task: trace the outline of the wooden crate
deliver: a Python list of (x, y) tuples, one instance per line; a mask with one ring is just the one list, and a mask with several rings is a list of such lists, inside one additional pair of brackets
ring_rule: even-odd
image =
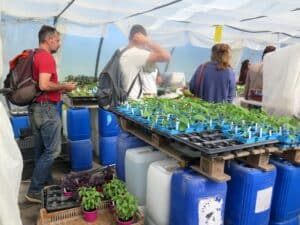
[[(104, 201), (100, 206), (97, 211), (97, 220), (91, 223), (86, 222), (83, 218), (82, 210), (80, 207), (49, 213), (48, 214), (45, 208), (40, 209), (40, 216), (38, 220), (37, 225), (88, 225), (86, 224), (93, 225), (116, 225), (116, 215), (111, 213), (110, 212), (108, 208), (109, 208), (109, 201)], [(143, 214), (139, 211), (138, 211), (134, 219), (135, 223), (132, 225), (144, 225), (144, 218)]]

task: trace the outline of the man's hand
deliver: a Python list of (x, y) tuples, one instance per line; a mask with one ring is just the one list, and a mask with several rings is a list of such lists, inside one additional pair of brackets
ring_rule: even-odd
[(74, 82), (67, 82), (62, 84), (63, 86), (63, 88), (64, 90), (69, 92), (70, 91), (74, 90), (76, 87), (76, 83)]
[(149, 42), (148, 38), (146, 36), (139, 32), (140, 33), (136, 33), (133, 37), (133, 40), (136, 44), (141, 45), (147, 45)]

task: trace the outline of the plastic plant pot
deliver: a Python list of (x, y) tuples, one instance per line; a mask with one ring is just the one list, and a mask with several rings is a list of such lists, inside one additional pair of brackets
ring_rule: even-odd
[(117, 221), (118, 225), (132, 225), (134, 222), (133, 217), (131, 220), (127, 221), (121, 221), (118, 217)]
[(97, 210), (91, 211), (87, 211), (83, 210), (84, 218), (87, 222), (94, 222), (97, 218)]
[(73, 197), (73, 192), (67, 191), (63, 191), (63, 195), (66, 197)]

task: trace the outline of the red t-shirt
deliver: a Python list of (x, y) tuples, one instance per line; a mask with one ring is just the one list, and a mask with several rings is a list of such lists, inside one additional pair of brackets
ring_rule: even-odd
[[(34, 57), (33, 72), (33, 76), (34, 80), (38, 81), (39, 79), (39, 74), (42, 73), (47, 73), (51, 74), (50, 82), (58, 83), (58, 76), (56, 70), (56, 63), (54, 57), (50, 53), (45, 50), (39, 50), (35, 53)], [(35, 102), (46, 102), (44, 101), (59, 102), (61, 99), (61, 91), (49, 91), (45, 92), (42, 92), (42, 94), (36, 98)]]

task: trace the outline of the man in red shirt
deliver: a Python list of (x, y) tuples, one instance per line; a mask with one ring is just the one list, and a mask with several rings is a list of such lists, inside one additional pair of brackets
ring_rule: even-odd
[(28, 201), (40, 203), (41, 201), (41, 191), (44, 186), (52, 182), (51, 169), (54, 159), (61, 153), (61, 121), (57, 109), (57, 104), (61, 99), (61, 91), (72, 91), (75, 87), (75, 83), (71, 82), (63, 83), (59, 83), (56, 68), (56, 63), (52, 54), (58, 50), (60, 46), (60, 41), (59, 34), (54, 27), (43, 25), (39, 32), (39, 48), (34, 56), (33, 73), (34, 71), (33, 77), (38, 83), (39, 88), (42, 92), (29, 107), (29, 114), (31, 125), (35, 139), (35, 166), (29, 188), (25, 197)]

